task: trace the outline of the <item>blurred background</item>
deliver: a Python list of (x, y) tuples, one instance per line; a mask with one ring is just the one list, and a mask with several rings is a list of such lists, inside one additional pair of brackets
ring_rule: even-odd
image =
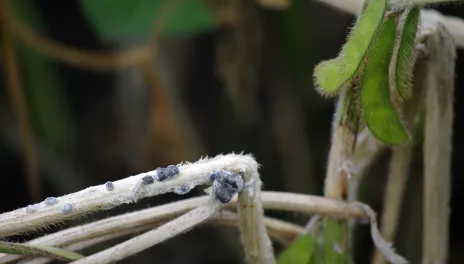
[[(197, 161), (201, 156), (235, 152), (252, 153), (262, 165), (261, 174), (265, 189), (321, 195), (329, 146), (334, 100), (321, 98), (313, 89), (312, 72), (315, 63), (336, 56), (355, 17), (313, 0), (293, 0), (289, 8), (282, 10), (267, 9), (250, 0), (68, 0), (2, 0), (0, 22), (2, 27), (0, 129), (0, 210), (4, 212), (37, 202), (49, 196), (59, 196), (107, 181), (113, 181), (158, 167), (185, 161)], [(120, 263), (229, 263), (243, 263), (237, 229), (206, 225), (148, 250)], [(464, 170), (458, 157), (464, 149), (460, 102), (464, 99), (464, 93), (459, 88), (463, 82), (464, 62), (459, 51), (456, 71), (455, 124), (454, 134), (450, 263), (464, 263), (464, 240), (463, 215), (459, 213), (464, 207), (462, 174)], [(420, 143), (408, 183), (396, 245), (398, 252), (414, 263), (420, 263), (421, 249), (422, 186), (420, 148)], [(372, 168), (360, 190), (359, 198), (380, 213), (389, 153), (385, 153)], [(202, 194), (202, 188), (183, 196), (166, 195), (97, 214), (56, 227), (52, 231), (80, 223)], [(369, 263), (372, 246), (367, 226), (357, 229), (355, 263)], [(464, 5), (449, 5), (436, 8), (446, 14), (464, 18)], [(270, 212), (272, 215), (304, 224), (308, 219), (303, 216)], [(87, 250), (86, 254), (108, 247), (118, 240)], [(39, 234), (25, 236), (8, 238), (13, 241), (23, 241)]]

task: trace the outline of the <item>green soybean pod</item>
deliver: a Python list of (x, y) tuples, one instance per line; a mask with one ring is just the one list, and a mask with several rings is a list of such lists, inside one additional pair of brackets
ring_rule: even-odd
[(363, 8), (361, 13), (347, 40), (337, 58), (321, 62), (314, 68), (314, 81), (318, 90), (322, 95), (329, 96), (337, 95), (340, 88), (350, 85), (351, 79), (357, 72), (360, 67), (378, 28), (380, 25), (386, 10), (387, 0), (365, 0)]
[(360, 86), (360, 97), (364, 120), (369, 129), (374, 136), (381, 141), (387, 144), (394, 145), (405, 143), (409, 137), (402, 124), (390, 99), (389, 82), (389, 66), (394, 46), (395, 40), (396, 22), (394, 16), (390, 16), (385, 18), (375, 38), (375, 41), (369, 52), (369, 59), (366, 63)]
[(412, 75), (416, 56), (414, 43), (420, 19), (420, 8), (414, 8), (407, 11), (403, 14), (405, 16), (404, 21), (395, 45), (395, 50), (390, 68), (390, 82), (393, 91), (397, 91), (400, 97), (407, 100), (412, 94)]

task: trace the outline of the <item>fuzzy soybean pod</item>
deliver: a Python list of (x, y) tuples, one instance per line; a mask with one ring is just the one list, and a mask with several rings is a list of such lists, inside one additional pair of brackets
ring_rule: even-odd
[(325, 96), (336, 96), (341, 88), (351, 86), (351, 80), (361, 67), (370, 45), (382, 21), (387, 5), (387, 0), (365, 0), (363, 8), (361, 13), (347, 40), (337, 58), (319, 63), (314, 70), (314, 80), (317, 88), (320, 93)]
[(414, 8), (403, 13), (404, 21), (400, 28), (400, 32), (396, 41), (394, 54), (393, 55), (390, 71), (390, 83), (393, 91), (397, 91), (398, 95), (403, 99), (408, 99), (412, 94), (412, 72), (413, 72), (416, 55), (414, 43), (420, 19), (420, 8)]
[(402, 124), (390, 99), (389, 82), (389, 66), (395, 41), (396, 22), (394, 16), (387, 16), (379, 29), (372, 47), (371, 47), (362, 78), (360, 88), (361, 102), (364, 119), (366, 124), (373, 135), (382, 142), (392, 145), (398, 145), (406, 142), (409, 137)]

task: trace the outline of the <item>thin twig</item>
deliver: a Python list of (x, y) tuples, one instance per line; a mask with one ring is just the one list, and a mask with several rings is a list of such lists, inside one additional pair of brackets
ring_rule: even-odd
[(14, 44), (13, 31), (11, 30), (10, 23), (11, 22), (4, 18), (10, 16), (7, 7), (7, 0), (2, 0), (0, 5), (2, 19), (1, 23), (2, 41), (2, 46), (3, 66), (6, 78), (7, 88), (8, 88), (15, 116), (18, 123), (18, 129), (20, 134), (22, 154), (24, 160), (27, 177), (27, 181), (28, 189), (31, 195), (30, 199), (33, 201), (39, 201), (42, 197), (42, 192), (41, 183), (38, 172), (38, 168), (35, 145), (32, 130), (30, 126), (29, 117), (26, 101), (21, 82), (20, 71), (15, 49)]
[(442, 24), (437, 23), (430, 32), (425, 44), (429, 51), (428, 70), (426, 77), (426, 108), (424, 154), (424, 195), (423, 256), (422, 263), (426, 264), (439, 263), (447, 263), (449, 234), (449, 203), (451, 191), (450, 181), (451, 177), (451, 160), (452, 138), (453, 112), (454, 75), (456, 52), (452, 37)]
[(221, 203), (216, 199), (212, 199), (205, 204), (175, 219), (156, 229), (147, 232), (139, 236), (135, 237), (117, 245), (99, 252), (80, 260), (71, 262), (75, 264), (96, 264), (94, 263), (102, 264), (111, 263), (128, 257), (138, 253), (148, 248), (164, 241), (189, 230), (195, 226), (201, 224), (216, 213), (220, 209)]
[[(439, 22), (445, 26), (455, 40), (455, 45), (460, 48), (464, 48), (464, 20), (458, 17), (446, 16), (434, 10), (422, 10), (422, 21), (426, 20)], [(362, 0), (318, 0), (321, 2), (329, 5), (348, 13), (355, 14), (359, 11), (361, 6)]]

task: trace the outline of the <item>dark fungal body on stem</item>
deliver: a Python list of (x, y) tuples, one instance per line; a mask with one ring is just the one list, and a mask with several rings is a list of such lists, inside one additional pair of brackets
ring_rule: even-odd
[(170, 165), (166, 168), (157, 168), (156, 170), (156, 174), (157, 180), (161, 182), (168, 179), (172, 178), (178, 175), (179, 173), (179, 169), (174, 165)]
[(240, 192), (243, 188), (243, 180), (242, 175), (223, 170), (215, 170), (210, 174), (210, 178), (213, 182), (213, 191), (214, 195), (220, 202), (225, 203), (229, 202), (233, 197), (236, 193)]

